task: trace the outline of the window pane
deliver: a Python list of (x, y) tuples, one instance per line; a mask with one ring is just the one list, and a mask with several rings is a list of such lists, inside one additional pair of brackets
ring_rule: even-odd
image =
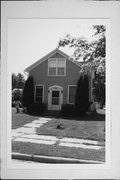
[(37, 97), (36, 95), (36, 102), (42, 102), (42, 97)]
[(52, 105), (59, 105), (59, 98), (52, 98)]
[(58, 59), (58, 67), (65, 67), (65, 59)]
[(75, 101), (76, 89), (75, 85), (74, 87), (69, 87), (69, 103), (73, 103), (74, 105)]
[(63, 68), (58, 68), (57, 74), (60, 75), (64, 75), (65, 73), (65, 69)]
[(52, 91), (52, 105), (59, 105), (59, 91)]
[(50, 67), (49, 70), (49, 75), (56, 75), (56, 68), (52, 67)]
[(41, 86), (37, 86), (36, 89), (36, 94), (40, 96), (42, 96), (43, 91), (43, 87)]
[(75, 96), (69, 96), (69, 103), (75, 103)]
[(49, 60), (49, 67), (56, 67), (57, 63), (56, 59), (53, 59)]
[(72, 85), (69, 89), (69, 93), (72, 95), (75, 95), (76, 93), (76, 87), (74, 85), (72, 88)]
[(59, 91), (52, 91), (52, 97), (59, 97)]
[(36, 86), (36, 97), (35, 98), (36, 102), (42, 102), (43, 92), (43, 86)]
[(49, 75), (54, 75), (52, 76), (57, 75), (64, 75), (65, 74), (66, 62), (64, 58), (51, 58), (53, 59), (49, 59), (48, 63), (49, 67)]

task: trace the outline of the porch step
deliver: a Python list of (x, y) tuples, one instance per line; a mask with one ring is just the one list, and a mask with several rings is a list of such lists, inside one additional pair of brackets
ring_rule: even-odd
[(45, 112), (44, 115), (45, 116), (54, 116), (55, 117), (60, 115), (60, 111), (57, 111), (49, 110)]

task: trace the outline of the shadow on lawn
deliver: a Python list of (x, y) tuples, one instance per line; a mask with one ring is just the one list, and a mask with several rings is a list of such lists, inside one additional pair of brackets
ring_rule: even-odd
[(93, 112), (89, 114), (82, 115), (66, 114), (65, 115), (60, 113), (61, 112), (54, 112), (56, 111), (49, 112), (47, 115), (47, 112), (45, 112), (41, 114), (31, 113), (33, 114), (24, 113), (21, 109), (21, 113), (18, 114), (16, 114), (14, 110), (14, 115), (15, 113), (18, 117), (19, 115), (19, 114), (24, 115), (22, 116), (27, 115), (32, 118), (33, 117), (45, 117), (50, 118), (65, 119), (69, 120), (84, 121), (105, 121), (105, 115), (99, 114), (98, 114), (95, 112)]
[(54, 115), (50, 114), (52, 115), (48, 114), (50, 115), (44, 115), (43, 113), (42, 117), (47, 117), (61, 119), (73, 120), (80, 121), (105, 121), (105, 115), (101, 115), (96, 113), (95, 114), (85, 115), (80, 116), (66, 115), (60, 115), (62, 114), (56, 115)]

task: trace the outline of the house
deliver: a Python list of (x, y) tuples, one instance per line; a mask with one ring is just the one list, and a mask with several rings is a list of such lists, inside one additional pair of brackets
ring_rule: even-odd
[[(80, 76), (81, 63), (76, 62), (72, 59), (66, 54), (60, 50), (56, 49), (51, 52), (33, 64), (27, 68), (25, 70), (26, 73), (33, 77), (35, 86), (34, 93), (34, 101), (36, 102), (40, 102), (47, 103), (47, 106), (48, 110), (61, 110), (62, 104), (73, 104), (75, 103), (75, 99), (76, 89), (77, 83)], [(91, 77), (89, 82), (90, 92), (90, 102), (92, 98), (91, 91)]]

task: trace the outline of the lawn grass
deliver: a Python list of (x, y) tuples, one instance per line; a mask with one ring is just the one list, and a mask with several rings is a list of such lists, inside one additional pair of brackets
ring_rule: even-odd
[(54, 145), (35, 144), (33, 143), (15, 142), (13, 142), (12, 145), (12, 151), (14, 152), (26, 154), (26, 152), (30, 155), (39, 155), (52, 156), (57, 157), (72, 158), (88, 160), (102, 161), (103, 163), (105, 160), (105, 151), (103, 147), (101, 150), (97, 150), (86, 149), (71, 147), (65, 147)]
[[(105, 140), (105, 131), (104, 133), (105, 127), (105, 122), (103, 121), (78, 121), (74, 120), (58, 119), (52, 119), (52, 120), (45, 124), (39, 128), (37, 128), (37, 131), (36, 131), (38, 135), (48, 135), (55, 136), (59, 138), (67, 137), (74, 138), (81, 138), (86, 139), (97, 140), (101, 142), (104, 142)], [(58, 130), (57, 125), (60, 125), (61, 129), (59, 129)]]
[(22, 111), (22, 109), (20, 113), (16, 113), (16, 109), (14, 108), (12, 108), (12, 129), (15, 129), (23, 126), (28, 123), (30, 123), (34, 120), (38, 119), (40, 117), (36, 116), (32, 116), (27, 114), (24, 114)]
[[(91, 116), (79, 117), (79, 119), (73, 118), (69, 120), (68, 119), (58, 118), (50, 118), (53, 119), (39, 128), (37, 128), (36, 133), (39, 135), (48, 135), (55, 136), (59, 138), (67, 137), (76, 138), (81, 138), (86, 139), (97, 140), (101, 142), (104, 142), (105, 140), (105, 121), (103, 121), (103, 118), (104, 116), (97, 115), (92, 117)], [(12, 108), (12, 129), (15, 129), (23, 126), (28, 123), (30, 123), (35, 120), (41, 117), (38, 116), (34, 116), (30, 115), (20, 112), (21, 113), (16, 113), (16, 109), (14, 108)], [(57, 125), (59, 125), (63, 128), (59, 129), (57, 128)], [(95, 120), (96, 118), (96, 122)], [(101, 122), (100, 120), (101, 118)]]
[[(51, 145), (29, 143), (13, 141), (12, 144), (12, 152), (16, 152), (28, 154), (33, 155), (42, 155), (49, 156), (64, 157), (82, 159), (89, 160), (104, 161), (105, 159), (105, 151), (104, 147), (105, 134), (104, 130), (105, 128), (105, 121), (103, 120), (103, 116), (101, 116), (99, 116), (98, 120), (99, 121), (95, 120), (98, 117), (96, 116), (92, 118), (87, 116), (83, 118), (81, 117), (77, 119), (72, 117), (72, 119), (68, 120), (68, 117), (64, 119), (59, 116), (59, 118), (50, 118), (53, 120), (49, 121), (39, 128), (38, 127), (36, 133), (40, 135), (48, 135), (55, 136), (59, 138), (67, 137), (76, 138), (82, 138), (87, 139), (98, 140), (100, 145), (104, 146), (103, 147), (101, 150), (83, 149), (82, 148), (68, 147), (58, 146), (57, 144)], [(16, 112), (15, 108), (12, 108), (12, 129), (15, 129), (23, 126), (28, 123), (30, 123), (35, 120), (39, 118), (41, 117), (39, 116), (33, 116), (26, 114), (22, 113), (16, 113)], [(58, 129), (56, 128), (58, 124), (62, 127), (62, 129)], [(102, 117), (102, 120), (100, 121), (100, 117)]]

